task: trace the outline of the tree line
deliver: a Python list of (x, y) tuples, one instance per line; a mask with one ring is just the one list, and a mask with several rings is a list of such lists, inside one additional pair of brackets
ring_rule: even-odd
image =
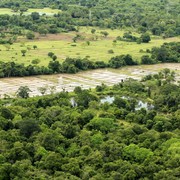
[(173, 42), (171, 43), (165, 43), (160, 47), (159, 48), (155, 47), (150, 51), (148, 52), (152, 55), (151, 56), (147, 55), (143, 55), (140, 62), (134, 60), (132, 56), (128, 54), (126, 55), (122, 55), (116, 56), (111, 58), (107, 63), (102, 60), (103, 61), (95, 61), (97, 62), (92, 61), (87, 58), (66, 58), (61, 64), (57, 59), (57, 58), (54, 53), (50, 52), (48, 54), (52, 59), (49, 63), (47, 67), (43, 66), (40, 66), (36, 65), (36, 60), (33, 61), (34, 64), (33, 64), (26, 66), (24, 64), (20, 64), (13, 62), (6, 62), (0, 61), (0, 77), (14, 77), (38, 75), (46, 74), (61, 73), (76, 73), (80, 71), (101, 68), (108, 68), (106, 67), (114, 68), (118, 68), (123, 67), (129, 65), (129, 66), (133, 65), (144, 64), (153, 64), (161, 62), (161, 63), (170, 62), (180, 62), (180, 54), (179, 56), (180, 43), (178, 42)]

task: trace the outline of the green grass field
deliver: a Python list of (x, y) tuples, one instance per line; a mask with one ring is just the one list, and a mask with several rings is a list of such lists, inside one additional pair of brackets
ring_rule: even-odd
[[(48, 8), (44, 8), (42, 9), (28, 9), (28, 11), (23, 13), (25, 15), (31, 14), (33, 12), (40, 12), (38, 13), (42, 14), (44, 13), (48, 15), (49, 13), (49, 15), (54, 14), (62, 11), (59, 11), (61, 10)], [(13, 12), (11, 9), (7, 8), (0, 8), (0, 16), (2, 14), (6, 14), (11, 15), (15, 14), (19, 15), (21, 13), (17, 12)]]
[[(122, 36), (125, 31), (119, 30), (111, 30), (105, 29), (109, 34), (107, 38), (102, 37), (100, 32), (105, 30), (97, 29), (95, 35), (90, 34), (91, 28), (84, 28), (84, 27), (79, 30), (80, 34), (85, 37), (85, 40), (77, 41), (76, 46), (72, 46), (73, 43), (72, 40), (76, 33), (73, 32), (69, 33), (64, 33), (56, 35), (48, 35), (45, 37), (38, 37), (40, 38), (35, 40), (29, 41), (24, 38), (20, 38), (17, 43), (10, 46), (0, 45), (0, 53), (1, 57), (0, 60), (6, 62), (10, 61), (14, 61), (19, 63), (30, 64), (33, 59), (40, 59), (40, 65), (47, 65), (51, 59), (47, 56), (48, 52), (52, 52), (56, 54), (59, 61), (63, 61), (67, 57), (78, 57), (83, 58), (88, 56), (90, 60), (96, 61), (97, 60), (102, 60), (107, 62), (111, 57), (123, 54), (131, 54), (135, 60), (140, 60), (141, 56), (146, 54), (146, 49), (150, 49), (155, 46), (159, 46), (166, 42), (179, 41), (180, 39), (179, 37), (163, 39), (156, 37), (152, 37), (151, 43), (146, 43), (138, 44), (134, 42), (127, 42), (119, 41), (115, 44), (113, 44), (113, 40), (118, 36)], [(22, 48), (27, 50), (26, 56), (24, 58), (21, 52)], [(93, 36), (98, 36), (98, 41), (91, 40)], [(114, 53), (109, 55), (108, 50), (113, 49)], [(34, 50), (32, 45), (37, 45), (38, 48)], [(86, 41), (90, 41), (90, 46), (87, 45)], [(140, 34), (134, 33), (137, 37)], [(140, 52), (141, 49), (144, 52)]]

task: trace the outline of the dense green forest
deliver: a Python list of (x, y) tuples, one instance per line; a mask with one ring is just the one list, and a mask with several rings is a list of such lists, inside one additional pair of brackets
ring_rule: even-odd
[[(127, 180), (140, 179), (171, 179), (175, 180), (180, 178), (180, 154), (179, 150), (180, 146), (180, 113), (179, 109), (180, 99), (180, 86), (172, 83), (176, 74), (168, 69), (165, 69), (157, 74), (145, 76), (141, 82), (131, 79), (125, 81), (111, 87), (105, 85), (97, 86), (95, 90), (83, 90), (79, 87), (76, 87), (73, 93), (64, 92), (33, 98), (3, 99), (0, 102), (0, 179), (2, 180), (15, 179), (74, 179), (94, 179), (98, 180), (107, 179)], [(147, 102), (149, 107), (139, 108), (137, 105), (139, 101)], [(114, 98), (113, 102), (101, 100), (110, 96)]]
[(0, 26), (21, 26), (27, 29), (31, 30), (36, 31), (45, 23), (50, 27), (46, 29), (53, 33), (55, 33), (63, 29), (68, 30), (75, 30), (75, 26), (95, 26), (113, 28), (121, 28), (130, 27), (136, 29), (141, 32), (151, 31), (155, 35), (162, 35), (165, 37), (172, 37), (180, 34), (180, 24), (179, 11), (180, 5), (178, 0), (152, 0), (148, 1), (140, 0), (108, 0), (110, 1), (102, 0), (73, 0), (75, 1), (67, 0), (58, 0), (54, 1), (50, 0), (37, 0), (33, 1), (11, 0), (10, 0), (0, 2), (0, 7), (10, 8), (16, 12), (18, 11), (22, 13), (29, 8), (41, 8), (45, 7), (58, 8), (63, 11), (62, 12), (51, 17), (40, 17), (35, 13), (30, 16), (23, 16), (19, 17), (15, 15), (13, 17), (7, 16), (6, 17), (0, 16), (1, 21), (0, 19)]
[[(152, 72), (139, 81), (132, 79), (119, 80), (118, 84), (109, 87), (105, 84), (98, 85), (95, 89), (84, 89), (78, 86), (71, 92), (64, 91), (57, 93), (52, 92), (45, 96), (45, 87), (39, 87), (42, 96), (29, 97), (30, 90), (27, 85), (19, 87), (15, 99), (7, 95), (0, 99), (0, 180), (63, 180), (67, 179), (74, 180), (167, 180), (180, 180), (180, 84), (176, 76), (176, 72), (169, 69), (164, 69), (156, 74)], [(180, 60), (180, 42), (178, 42), (180, 33), (180, 4), (178, 0), (47, 0), (8, 0), (0, 2), (0, 11), (10, 9), (10, 13), (0, 13), (0, 78), (39, 75), (58, 73), (77, 73), (81, 71), (102, 68), (120, 68), (126, 66), (135, 66), (144, 64), (173, 63), (179, 66)], [(77, 52), (75, 57), (65, 56), (61, 51), (64, 45), (69, 54), (77, 47), (84, 51), (92, 46), (96, 50), (84, 56)], [(58, 9), (58, 13), (41, 13), (42, 8), (53, 9)], [(135, 45), (139, 52), (133, 51), (133, 55), (123, 47), (131, 45), (132, 50)], [(107, 60), (103, 59), (97, 51), (106, 52)], [(92, 53), (97, 53), (98, 59), (91, 60)], [(126, 53), (119, 54), (115, 52), (118, 48)], [(111, 45), (112, 49), (105, 49), (104, 44)], [(138, 59), (133, 57), (136, 53), (141, 53)], [(34, 59), (34, 54), (38, 56), (38, 52), (42, 55)], [(34, 11), (28, 14), (30, 7)], [(85, 33), (83, 28), (89, 28)], [(46, 63), (39, 64), (41, 60)], [(109, 36), (110, 31), (114, 36)], [(157, 47), (152, 46), (157, 42)], [(34, 10), (39, 8), (38, 13)], [(118, 33), (113, 31), (118, 29)], [(49, 42), (53, 40), (54, 44)]]

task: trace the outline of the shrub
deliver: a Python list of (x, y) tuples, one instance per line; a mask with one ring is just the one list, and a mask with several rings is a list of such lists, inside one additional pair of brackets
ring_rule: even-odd
[(108, 51), (109, 54), (113, 54), (115, 52), (111, 49), (109, 50)]

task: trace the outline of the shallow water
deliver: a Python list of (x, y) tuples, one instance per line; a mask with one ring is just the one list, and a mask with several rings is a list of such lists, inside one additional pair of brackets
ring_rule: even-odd
[(84, 71), (76, 74), (64, 74), (46, 75), (26, 77), (10, 78), (0, 78), (0, 95), (2, 98), (6, 94), (11, 96), (15, 96), (17, 91), (20, 86), (27, 86), (31, 89), (30, 96), (42, 95), (39, 90), (40, 87), (47, 87), (46, 95), (55, 92), (59, 92), (64, 90), (69, 92), (73, 91), (75, 87), (79, 86), (83, 89), (95, 88), (97, 85), (101, 85), (103, 83), (109, 86), (116, 84), (128, 78), (133, 78), (139, 80), (146, 75), (155, 73), (159, 71), (164, 68), (168, 68), (175, 71), (177, 75), (176, 76), (176, 81), (180, 81), (180, 64), (173, 63), (171, 64), (159, 64), (155, 65), (137, 66), (130, 66), (119, 69), (101, 69), (88, 71)]
[(99, 101), (103, 104), (103, 103), (107, 103), (112, 104), (115, 98), (113, 97), (115, 96), (110, 97), (112, 96), (107, 96), (103, 98)]
[[(153, 105), (148, 103), (149, 102), (144, 102), (140, 100), (139, 99), (135, 108), (135, 110), (141, 110), (139, 109), (143, 108), (147, 110), (151, 110), (155, 107)], [(103, 98), (99, 101), (103, 104), (106, 103), (112, 104), (114, 102), (115, 98), (114, 96), (107, 96)], [(129, 97), (123, 96), (120, 98), (125, 99), (132, 99)]]
[(147, 110), (152, 110), (154, 107), (154, 105), (150, 104), (147, 102), (138, 101), (138, 103), (136, 107), (135, 106), (135, 110), (141, 110), (139, 109), (143, 108)]

